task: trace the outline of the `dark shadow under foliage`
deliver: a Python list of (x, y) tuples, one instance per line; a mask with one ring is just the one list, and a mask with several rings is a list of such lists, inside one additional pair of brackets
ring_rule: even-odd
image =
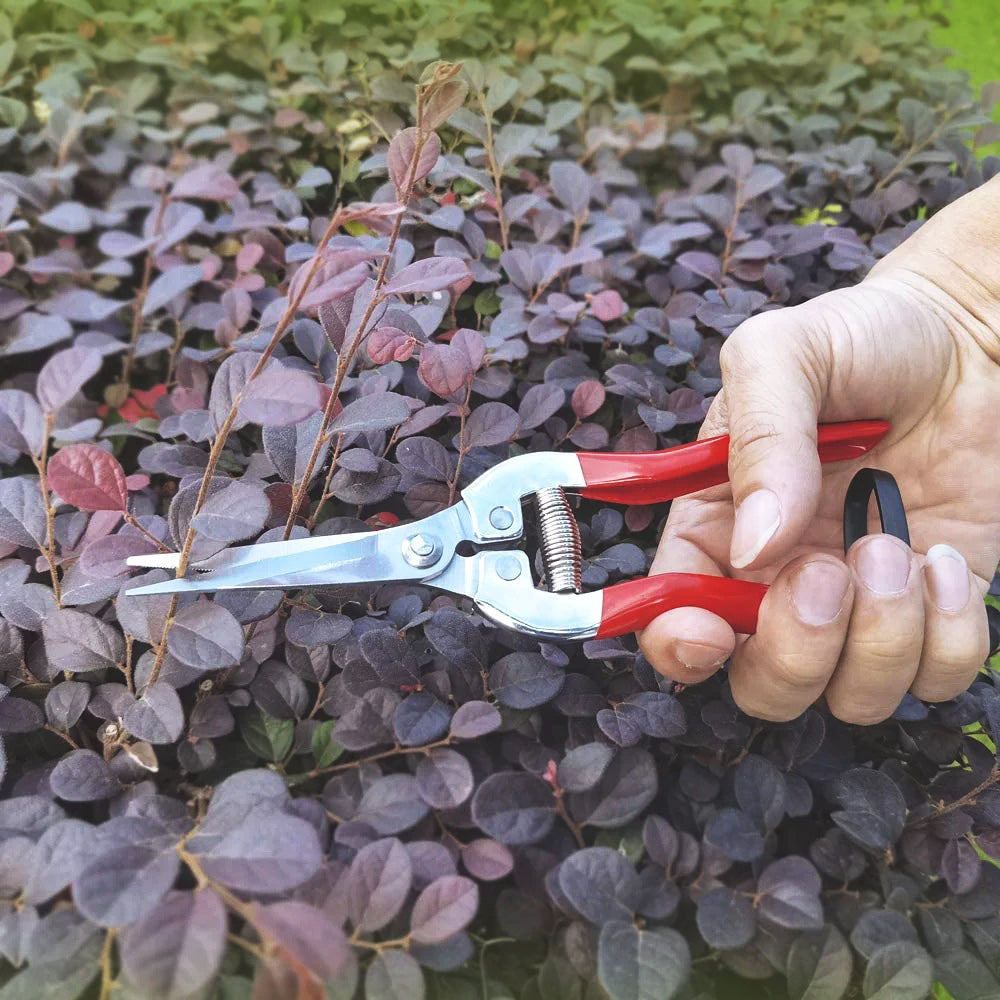
[[(345, 592), (227, 594), (200, 601), (126, 597), (129, 554), (180, 550), (186, 564), (237, 543), (377, 528), (442, 509), (476, 475), (511, 453), (575, 448), (647, 451), (692, 439), (719, 382), (718, 348), (743, 318), (855, 282), (928, 214), (994, 174), (998, 162), (976, 163), (963, 140), (984, 118), (960, 88), (943, 86), (931, 105), (880, 87), (863, 69), (827, 80), (835, 113), (799, 113), (762, 90), (735, 93), (731, 113), (681, 123), (624, 103), (559, 97), (558, 66), (527, 82), (478, 63), (431, 66), (366, 125), (221, 94), (158, 115), (111, 93), (40, 104), (28, 124), (0, 133), (6, 170), (0, 174), (0, 724), (7, 752), (0, 813), (0, 950), (7, 962), (0, 998), (268, 997), (643, 1000), (724, 998), (921, 1000), (939, 980), (957, 1000), (1000, 996), (1000, 774), (993, 743), (1000, 729), (1000, 695), (988, 670), (961, 699), (931, 708), (908, 697), (888, 723), (859, 730), (816, 708), (784, 726), (755, 722), (733, 706), (724, 675), (683, 691), (655, 675), (631, 639), (556, 645), (495, 628), (449, 598), (411, 585)], [(587, 587), (646, 571), (665, 509), (580, 507)], [(362, 130), (368, 139), (340, 161), (322, 154)]]

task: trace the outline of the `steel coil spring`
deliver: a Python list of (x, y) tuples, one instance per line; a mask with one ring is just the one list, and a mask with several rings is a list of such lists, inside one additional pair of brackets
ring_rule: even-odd
[(582, 556), (579, 528), (572, 509), (563, 489), (559, 487), (550, 487), (537, 491), (534, 495), (543, 565), (548, 589), (554, 593), (580, 592), (582, 588), (581, 574)]

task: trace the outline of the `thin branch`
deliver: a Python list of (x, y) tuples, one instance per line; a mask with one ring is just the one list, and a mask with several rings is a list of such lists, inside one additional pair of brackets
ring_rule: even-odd
[(49, 445), (55, 415), (47, 412), (44, 417), (41, 452), (38, 456), (31, 456), (39, 476), (39, 485), (46, 517), (46, 539), (44, 553), (51, 576), (53, 592), (57, 607), (61, 607), (61, 587), (55, 557), (55, 538), (54, 509), (49, 492), (47, 477), (47, 468)]

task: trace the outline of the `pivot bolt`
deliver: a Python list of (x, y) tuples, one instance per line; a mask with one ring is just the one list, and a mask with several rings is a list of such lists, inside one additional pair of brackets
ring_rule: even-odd
[(512, 512), (504, 506), (497, 506), (491, 510), (489, 517), (490, 523), (495, 529), (503, 531), (511, 527), (514, 521), (514, 516)]
[(427, 534), (416, 534), (406, 539), (402, 548), (404, 559), (411, 565), (418, 568), (431, 566), (439, 560), (442, 552), (442, 546), (440, 540), (435, 536)]
[(496, 569), (497, 575), (502, 579), (506, 581), (512, 581), (517, 579), (521, 574), (521, 566), (519, 561), (516, 557), (508, 556), (500, 559), (497, 564)]

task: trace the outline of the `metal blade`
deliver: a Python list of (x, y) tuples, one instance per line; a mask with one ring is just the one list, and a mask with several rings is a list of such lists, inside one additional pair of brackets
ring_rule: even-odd
[[(201, 562), (190, 564), (186, 576), (126, 591), (129, 596), (182, 593), (203, 593), (227, 590), (298, 589), (411, 580), (420, 581), (433, 579), (444, 571), (454, 556), (457, 544), (468, 537), (468, 518), (464, 503), (460, 502), (446, 510), (414, 523), (376, 531), (298, 539), (234, 547)], [(431, 565), (416, 565), (403, 554), (408, 541), (417, 535), (437, 540), (439, 553)], [(128, 565), (176, 569), (178, 557), (176, 553), (157, 556), (129, 557)]]

